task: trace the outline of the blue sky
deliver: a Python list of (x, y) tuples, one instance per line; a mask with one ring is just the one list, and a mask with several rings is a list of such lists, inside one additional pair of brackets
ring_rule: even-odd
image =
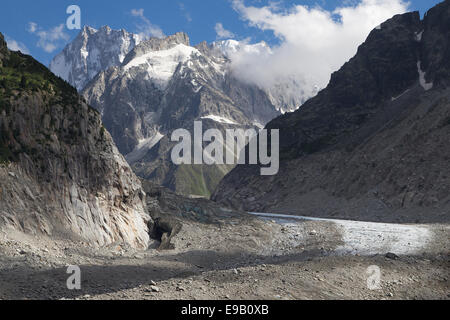
[[(217, 24), (221, 23), (224, 29), (234, 34), (236, 39), (251, 38), (252, 43), (263, 40), (271, 44), (278, 40), (274, 35), (272, 30), (264, 30), (251, 26), (233, 6), (231, 0), (176, 0), (172, 1), (156, 0), (131, 0), (127, 1), (87, 0), (42, 0), (36, 1), (16, 0), (14, 1), (2, 1), (2, 9), (0, 13), (0, 31), (7, 37), (7, 41), (23, 48), (40, 61), (47, 65), (58, 52), (79, 33), (79, 30), (69, 30), (64, 26), (67, 18), (66, 10), (69, 5), (76, 4), (81, 7), (81, 24), (98, 28), (107, 24), (114, 29), (119, 29), (123, 28), (131, 32), (138, 32), (141, 25), (145, 23), (141, 17), (132, 14), (132, 9), (144, 9), (143, 14), (153, 25), (159, 28), (167, 35), (180, 31), (184, 31), (189, 34), (192, 43), (196, 44), (204, 40), (211, 42), (217, 39)], [(319, 6), (328, 11), (332, 11), (337, 7), (357, 4), (359, 0), (300, 0), (292, 1), (279, 1), (279, 7), (289, 8), (295, 5)], [(422, 14), (441, 0), (409, 0), (409, 11), (419, 10)], [(265, 0), (246, 0), (244, 5), (249, 6), (261, 7), (270, 4)], [(47, 43), (39, 43), (38, 32), (45, 33)], [(35, 23), (34, 33), (30, 32), (30, 22)], [(57, 29), (62, 23), (64, 27)]]

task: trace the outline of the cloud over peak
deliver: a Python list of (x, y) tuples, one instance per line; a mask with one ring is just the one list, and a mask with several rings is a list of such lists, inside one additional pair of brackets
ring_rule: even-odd
[(68, 34), (64, 32), (65, 25), (61, 24), (47, 30), (44, 29), (34, 22), (29, 22), (28, 29), (29, 32), (36, 35), (39, 39), (36, 45), (41, 48), (48, 53), (51, 53), (56, 50), (61, 43), (69, 40), (70, 38)]
[(225, 29), (222, 23), (218, 22), (215, 26), (215, 30), (217, 35), (217, 39), (228, 39), (233, 38), (236, 36), (230, 31)]
[(394, 15), (406, 12), (408, 8), (408, 4), (402, 0), (364, 0), (328, 11), (318, 6), (310, 7), (299, 5), (295, 5), (289, 8), (282, 8), (278, 3), (262, 7), (246, 6), (243, 0), (232, 0), (233, 7), (249, 25), (258, 29), (271, 32), (280, 40), (280, 44), (272, 49), (273, 53), (269, 55), (242, 51), (236, 54), (232, 63), (232, 69), (237, 76), (246, 81), (268, 88), (275, 86), (283, 79), (293, 79), (302, 86), (303, 94), (311, 96), (317, 92), (317, 87), (324, 88), (329, 81), (332, 72), (336, 71), (356, 53), (358, 47), (367, 37), (371, 30)]
[(144, 9), (140, 8), (141, 9), (132, 9), (130, 13), (131, 13), (132, 16), (139, 18), (140, 22), (136, 24), (138, 29), (139, 34), (143, 39), (147, 39), (151, 37), (164, 38), (165, 36), (164, 32), (162, 30), (159, 26), (152, 24), (148, 18), (144, 15)]

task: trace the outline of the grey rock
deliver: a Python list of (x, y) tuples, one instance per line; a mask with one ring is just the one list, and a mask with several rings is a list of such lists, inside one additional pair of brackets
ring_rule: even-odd
[(393, 260), (398, 260), (399, 258), (400, 257), (393, 253), (388, 253), (384, 256), (387, 258)]
[[(203, 120), (204, 130), (216, 128), (223, 132), (228, 128), (259, 128), (278, 115), (280, 108), (274, 105), (273, 95), (261, 89), (237, 80), (228, 70), (229, 59), (220, 51), (214, 50), (214, 46), (203, 43), (194, 48), (190, 46), (189, 37), (184, 33), (178, 33), (162, 39), (153, 38), (143, 41), (137, 37), (124, 31), (115, 31), (105, 27), (97, 31), (86, 26), (76, 39), (63, 50), (51, 63), (52, 70), (80, 90), (90, 104), (100, 112), (106, 128), (111, 134), (118, 148), (139, 176), (163, 185), (182, 194), (192, 194), (209, 197), (222, 177), (233, 168), (233, 165), (203, 166), (175, 166), (170, 160), (170, 152), (174, 145), (168, 139), (175, 129), (184, 128), (191, 132), (194, 120)], [(176, 50), (180, 52), (162, 59), (154, 56), (163, 50), (167, 52)], [(191, 182), (185, 178), (193, 175), (198, 181)], [(159, 68), (164, 68), (164, 73), (158, 73)], [(212, 120), (203, 117), (216, 116)], [(158, 67), (149, 69), (148, 64)], [(167, 72), (172, 74), (167, 80)], [(226, 119), (225, 123), (219, 119)]]
[(125, 57), (141, 40), (138, 35), (132, 34), (124, 30), (112, 30), (107, 25), (98, 30), (85, 26), (74, 41), (67, 45), (62, 52), (53, 59), (50, 64), (50, 70), (74, 86), (80, 91), (101, 71), (108, 69), (110, 67), (120, 65)]
[[(216, 166), (174, 166), (169, 155), (174, 145), (170, 140), (172, 132), (183, 127), (192, 133), (194, 121), (202, 120), (204, 131), (212, 128), (221, 130), (224, 134), (227, 128), (257, 129), (279, 114), (265, 92), (255, 87), (238, 81), (226, 72), (226, 57), (215, 55), (207, 48), (202, 52), (190, 46), (188, 36), (182, 32), (163, 39), (152, 39), (142, 42), (129, 53), (122, 64), (99, 73), (83, 91), (84, 98), (103, 115), (102, 119), (121, 152), (139, 176), (186, 195), (193, 194), (208, 197), (219, 181), (233, 166), (220, 165)], [(149, 72), (148, 64), (164, 65), (174, 73), (168, 80), (152, 68)], [(152, 56), (164, 49), (169, 57), (162, 59)], [(186, 180), (186, 176), (198, 177), (198, 181)], [(170, 56), (171, 51), (177, 52), (175, 57)], [(199, 186), (205, 185), (204, 189), (199, 191)]]
[(158, 286), (154, 286), (154, 285), (150, 287), (151, 291), (154, 292), (160, 292), (160, 288)]
[[(150, 241), (148, 234), (147, 222), (151, 219), (145, 210), (145, 204), (139, 195), (142, 191), (142, 185), (116, 147), (109, 133), (103, 128), (100, 116), (97, 111), (87, 105), (74, 88), (55, 76), (46, 68), (31, 57), (11, 52), (8, 54), (21, 62), (24, 68), (49, 82), (37, 91), (27, 87), (21, 89), (16, 99), (9, 99), (8, 111), (0, 116), (0, 147), (11, 155), (5, 160), (10, 163), (8, 171), (0, 167), (0, 209), (0, 225), (5, 225), (30, 234), (60, 235), (77, 241), (82, 240), (89, 244), (102, 246), (115, 242), (124, 242), (139, 248), (147, 248)], [(31, 190), (38, 190), (39, 196), (32, 195)], [(12, 172), (16, 179), (6, 179)]]
[[(448, 112), (450, 59), (448, 50), (450, 11), (450, 2), (444, 1), (430, 10), (422, 21), (418, 11), (395, 16), (370, 33), (367, 39), (358, 49), (357, 54), (332, 75), (329, 85), (295, 112), (278, 117), (268, 124), (267, 129), (280, 129), (280, 171), (275, 177), (262, 177), (259, 172), (260, 165), (249, 166), (239, 165), (222, 180), (211, 198), (223, 204), (251, 212), (259, 206), (269, 210), (295, 211), (297, 215), (344, 218), (375, 218), (389, 222), (396, 222), (397, 218), (405, 222), (436, 221), (441, 213), (450, 210), (445, 191), (450, 182), (450, 176), (440, 176), (429, 168), (449, 169), (450, 148), (444, 147), (450, 138)], [(241, 201), (240, 196), (254, 193), (267, 194), (250, 203)], [(423, 31), (422, 39), (417, 41), (417, 34)], [(429, 85), (433, 83), (432, 88), (423, 85), (423, 80)]]

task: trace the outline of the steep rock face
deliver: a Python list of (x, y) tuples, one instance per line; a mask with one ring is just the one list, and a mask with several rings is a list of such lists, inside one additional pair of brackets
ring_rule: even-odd
[(30, 57), (10, 51), (8, 59), (4, 59), (0, 75), (0, 225), (32, 234), (39, 233), (86, 241), (93, 245), (105, 245), (115, 242), (125, 242), (136, 247), (146, 248), (149, 243), (147, 224), (149, 217), (144, 209), (145, 197), (139, 181), (118, 151), (109, 134), (102, 125), (100, 115), (78, 96), (76, 90)]
[(428, 82), (432, 81), (437, 85), (449, 85), (450, 77), (450, 8), (449, 1), (447, 0), (429, 10), (424, 18), (421, 36), (422, 47), (421, 48), (421, 54), (422, 66), (424, 70), (427, 70), (426, 79)]
[(89, 27), (85, 27), (75, 40), (71, 43), (59, 54), (53, 59), (50, 65), (50, 70), (74, 86), (80, 91), (101, 71), (108, 69), (109, 67), (116, 66), (123, 62), (125, 57), (140, 41), (139, 36), (129, 33), (124, 30), (113, 30), (106, 26), (98, 30)]
[(187, 34), (179, 32), (175, 34), (162, 39), (160, 38), (151, 38), (143, 43), (138, 47), (136, 47), (127, 54), (126, 59), (122, 62), (125, 66), (133, 60), (142, 56), (150, 52), (168, 50), (178, 45), (190, 46), (190, 40)]
[(317, 96), (309, 101), (303, 106), (301, 111), (278, 118), (268, 125), (269, 128), (281, 128), (290, 127), (290, 130), (282, 130), (280, 138), (281, 154), (286, 157), (296, 157), (318, 151), (338, 142), (341, 137), (352, 133), (380, 109), (380, 104), (384, 101), (400, 95), (419, 80), (417, 70), (419, 43), (416, 39), (416, 35), (420, 30), (420, 18), (417, 12), (397, 16), (382, 24), (380, 29), (376, 29), (370, 33), (366, 42), (359, 47), (356, 55), (337, 72), (333, 73), (328, 87)]
[(119, 149), (124, 155), (138, 175), (164, 185), (182, 193), (208, 196), (220, 180), (232, 167), (224, 165), (214, 166), (174, 166), (169, 156), (174, 145), (169, 139), (174, 130), (183, 128), (192, 132), (194, 121), (202, 120), (204, 129), (217, 128), (223, 131), (227, 128), (256, 128), (261, 127), (278, 114), (266, 93), (255, 87), (241, 83), (226, 72), (226, 57), (215, 54), (212, 47), (204, 43), (196, 47), (190, 46), (188, 36), (182, 32), (163, 39), (151, 39), (140, 44), (131, 51), (120, 66), (111, 68), (101, 73), (83, 90), (83, 94), (90, 104), (100, 111), (106, 127), (111, 133)]
[[(270, 54), (272, 49), (264, 43), (250, 45), (232, 40), (216, 42), (212, 44), (202, 43), (194, 47), (190, 45), (189, 37), (181, 32), (163, 39), (153, 38), (143, 42), (124, 40), (124, 35), (105, 27), (98, 31), (86, 27), (74, 42), (70, 44), (51, 62), (51, 69), (81, 91), (91, 105), (100, 111), (103, 121), (121, 152), (139, 175), (183, 193), (191, 193), (209, 196), (218, 182), (233, 166), (192, 166), (174, 167), (169, 158), (172, 147), (169, 138), (172, 131), (179, 128), (192, 129), (193, 121), (202, 119), (205, 123), (205, 130), (214, 127), (224, 130), (229, 127), (242, 128), (261, 128), (270, 120), (284, 112), (296, 110), (304, 101), (299, 98), (306, 94), (299, 94), (299, 84), (293, 79), (280, 79), (279, 85), (269, 89), (262, 88), (239, 79), (231, 69), (231, 58), (240, 50), (261, 54)], [(108, 42), (117, 33), (119, 46)], [(130, 44), (129, 53), (122, 57), (127, 48), (123, 43)], [(155, 146), (162, 139), (162, 145)], [(189, 183), (185, 180), (194, 179)]]
[(450, 185), (449, 177), (441, 172), (447, 171), (450, 151), (446, 142), (450, 138), (449, 115), (448, 62), (449, 2), (447, 1), (430, 10), (422, 22), (417, 12), (395, 16), (371, 32), (365, 43), (360, 46), (356, 55), (337, 72), (333, 74), (328, 87), (306, 103), (296, 112), (279, 117), (268, 124), (267, 129), (280, 129), (280, 150), (281, 164), (280, 173), (273, 177), (260, 177), (258, 168), (254, 166), (238, 166), (221, 183), (213, 196), (214, 200), (231, 204), (246, 210), (292, 213), (321, 216), (334, 216), (383, 220), (433, 220), (446, 219), (445, 211), (449, 204), (448, 189)]
[(3, 62), (4, 59), (8, 56), (8, 52), (7, 43), (6, 43), (2, 34), (0, 34), (0, 66), (2, 66)]

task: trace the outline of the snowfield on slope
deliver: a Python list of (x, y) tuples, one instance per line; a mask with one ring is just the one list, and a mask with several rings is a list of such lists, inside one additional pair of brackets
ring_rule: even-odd
[(193, 54), (202, 55), (197, 49), (181, 44), (179, 44), (174, 47), (166, 50), (154, 51), (147, 53), (132, 60), (123, 67), (124, 72), (126, 72), (133, 68), (140, 67), (145, 67), (148, 73), (148, 77), (157, 83), (161, 88), (165, 88), (172, 77), (176, 69), (179, 64), (187, 62)]
[(201, 119), (208, 119), (212, 120), (216, 122), (228, 124), (235, 125), (239, 125), (234, 121), (232, 120), (221, 116), (215, 115), (209, 115), (201, 117)]

